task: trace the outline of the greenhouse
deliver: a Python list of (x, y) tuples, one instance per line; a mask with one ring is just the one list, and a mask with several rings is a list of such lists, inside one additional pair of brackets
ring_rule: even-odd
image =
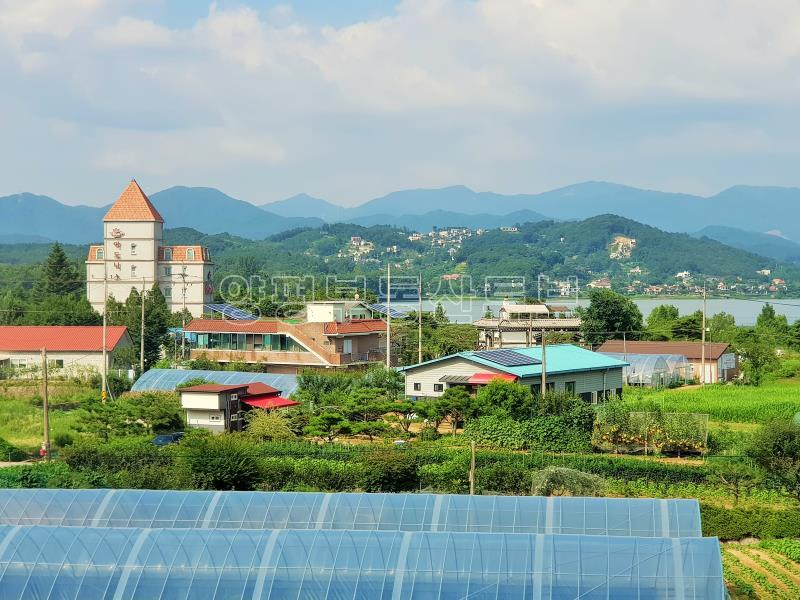
[(652, 354), (602, 353), (610, 357), (626, 361), (629, 365), (623, 368), (623, 379), (626, 385), (654, 387), (665, 387), (671, 380), (671, 374), (668, 366), (662, 355)]
[(0, 491), (0, 524), (102, 527), (267, 529), (309, 529), (572, 534), (653, 537), (698, 537), (702, 536), (699, 506), (697, 500), (655, 499), (406, 494), (196, 491), (6, 489)]
[(281, 391), (286, 398), (297, 389), (297, 379), (296, 375), (247, 372), (229, 371), (166, 369), (150, 369), (141, 375), (132, 386), (132, 391), (137, 392), (156, 390), (165, 391), (173, 391), (180, 385), (191, 380), (203, 379), (211, 383), (237, 385), (235, 384), (263, 383)]
[(300, 530), (91, 528), (0, 526), (0, 588), (4, 600), (69, 600), (120, 599), (167, 600), (299, 598), (389, 600), (412, 598), (463, 599), (596, 598), (609, 599), (648, 598), (725, 599), (719, 543), (715, 538), (655, 538), (531, 534), (320, 530)]

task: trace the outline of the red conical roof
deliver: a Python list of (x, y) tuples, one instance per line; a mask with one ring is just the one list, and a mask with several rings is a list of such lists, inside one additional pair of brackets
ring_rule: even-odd
[(108, 221), (154, 221), (163, 223), (164, 220), (135, 180), (131, 180), (131, 182), (108, 211), (103, 220)]

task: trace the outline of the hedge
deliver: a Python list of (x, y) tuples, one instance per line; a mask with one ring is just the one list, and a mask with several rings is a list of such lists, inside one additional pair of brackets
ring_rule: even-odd
[(702, 528), (704, 536), (716, 536), (723, 540), (738, 540), (749, 537), (766, 539), (775, 538), (791, 538), (800, 537), (800, 511), (794, 510), (783, 510), (724, 508), (709, 505), (701, 503)]
[(3, 438), (0, 438), (0, 461), (21, 461), (28, 458), (27, 454)]

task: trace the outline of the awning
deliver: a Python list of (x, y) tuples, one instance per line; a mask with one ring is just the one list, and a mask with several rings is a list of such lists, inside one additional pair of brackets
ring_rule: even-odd
[(441, 382), (453, 384), (465, 384), (469, 383), (470, 376), (464, 375), (444, 375), (438, 380)]
[(476, 373), (467, 379), (469, 384), (486, 384), (495, 379), (499, 379), (507, 381), (513, 381), (517, 380), (517, 376), (505, 373)]
[(242, 398), (242, 402), (254, 407), (261, 408), (267, 410), (297, 406), (301, 403), (279, 396), (270, 396), (268, 397), (254, 397)]

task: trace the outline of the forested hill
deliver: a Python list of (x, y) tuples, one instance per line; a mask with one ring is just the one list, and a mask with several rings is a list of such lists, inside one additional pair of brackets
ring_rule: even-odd
[[(467, 264), (472, 274), (496, 271), (502, 273), (524, 272), (545, 273), (553, 277), (577, 276), (585, 280), (603, 274), (631, 279), (631, 270), (642, 270), (634, 276), (649, 283), (674, 282), (676, 273), (683, 271), (725, 278), (756, 279), (757, 271), (766, 268), (777, 269), (774, 260), (728, 246), (707, 238), (695, 238), (686, 234), (670, 233), (615, 215), (602, 215), (581, 221), (563, 222), (546, 221), (521, 225), (516, 234), (496, 230), (468, 239), (455, 259)], [(614, 239), (620, 236), (635, 240), (628, 256), (611, 258), (615, 250)], [(795, 267), (785, 266), (777, 268), (787, 276), (795, 274)]]

